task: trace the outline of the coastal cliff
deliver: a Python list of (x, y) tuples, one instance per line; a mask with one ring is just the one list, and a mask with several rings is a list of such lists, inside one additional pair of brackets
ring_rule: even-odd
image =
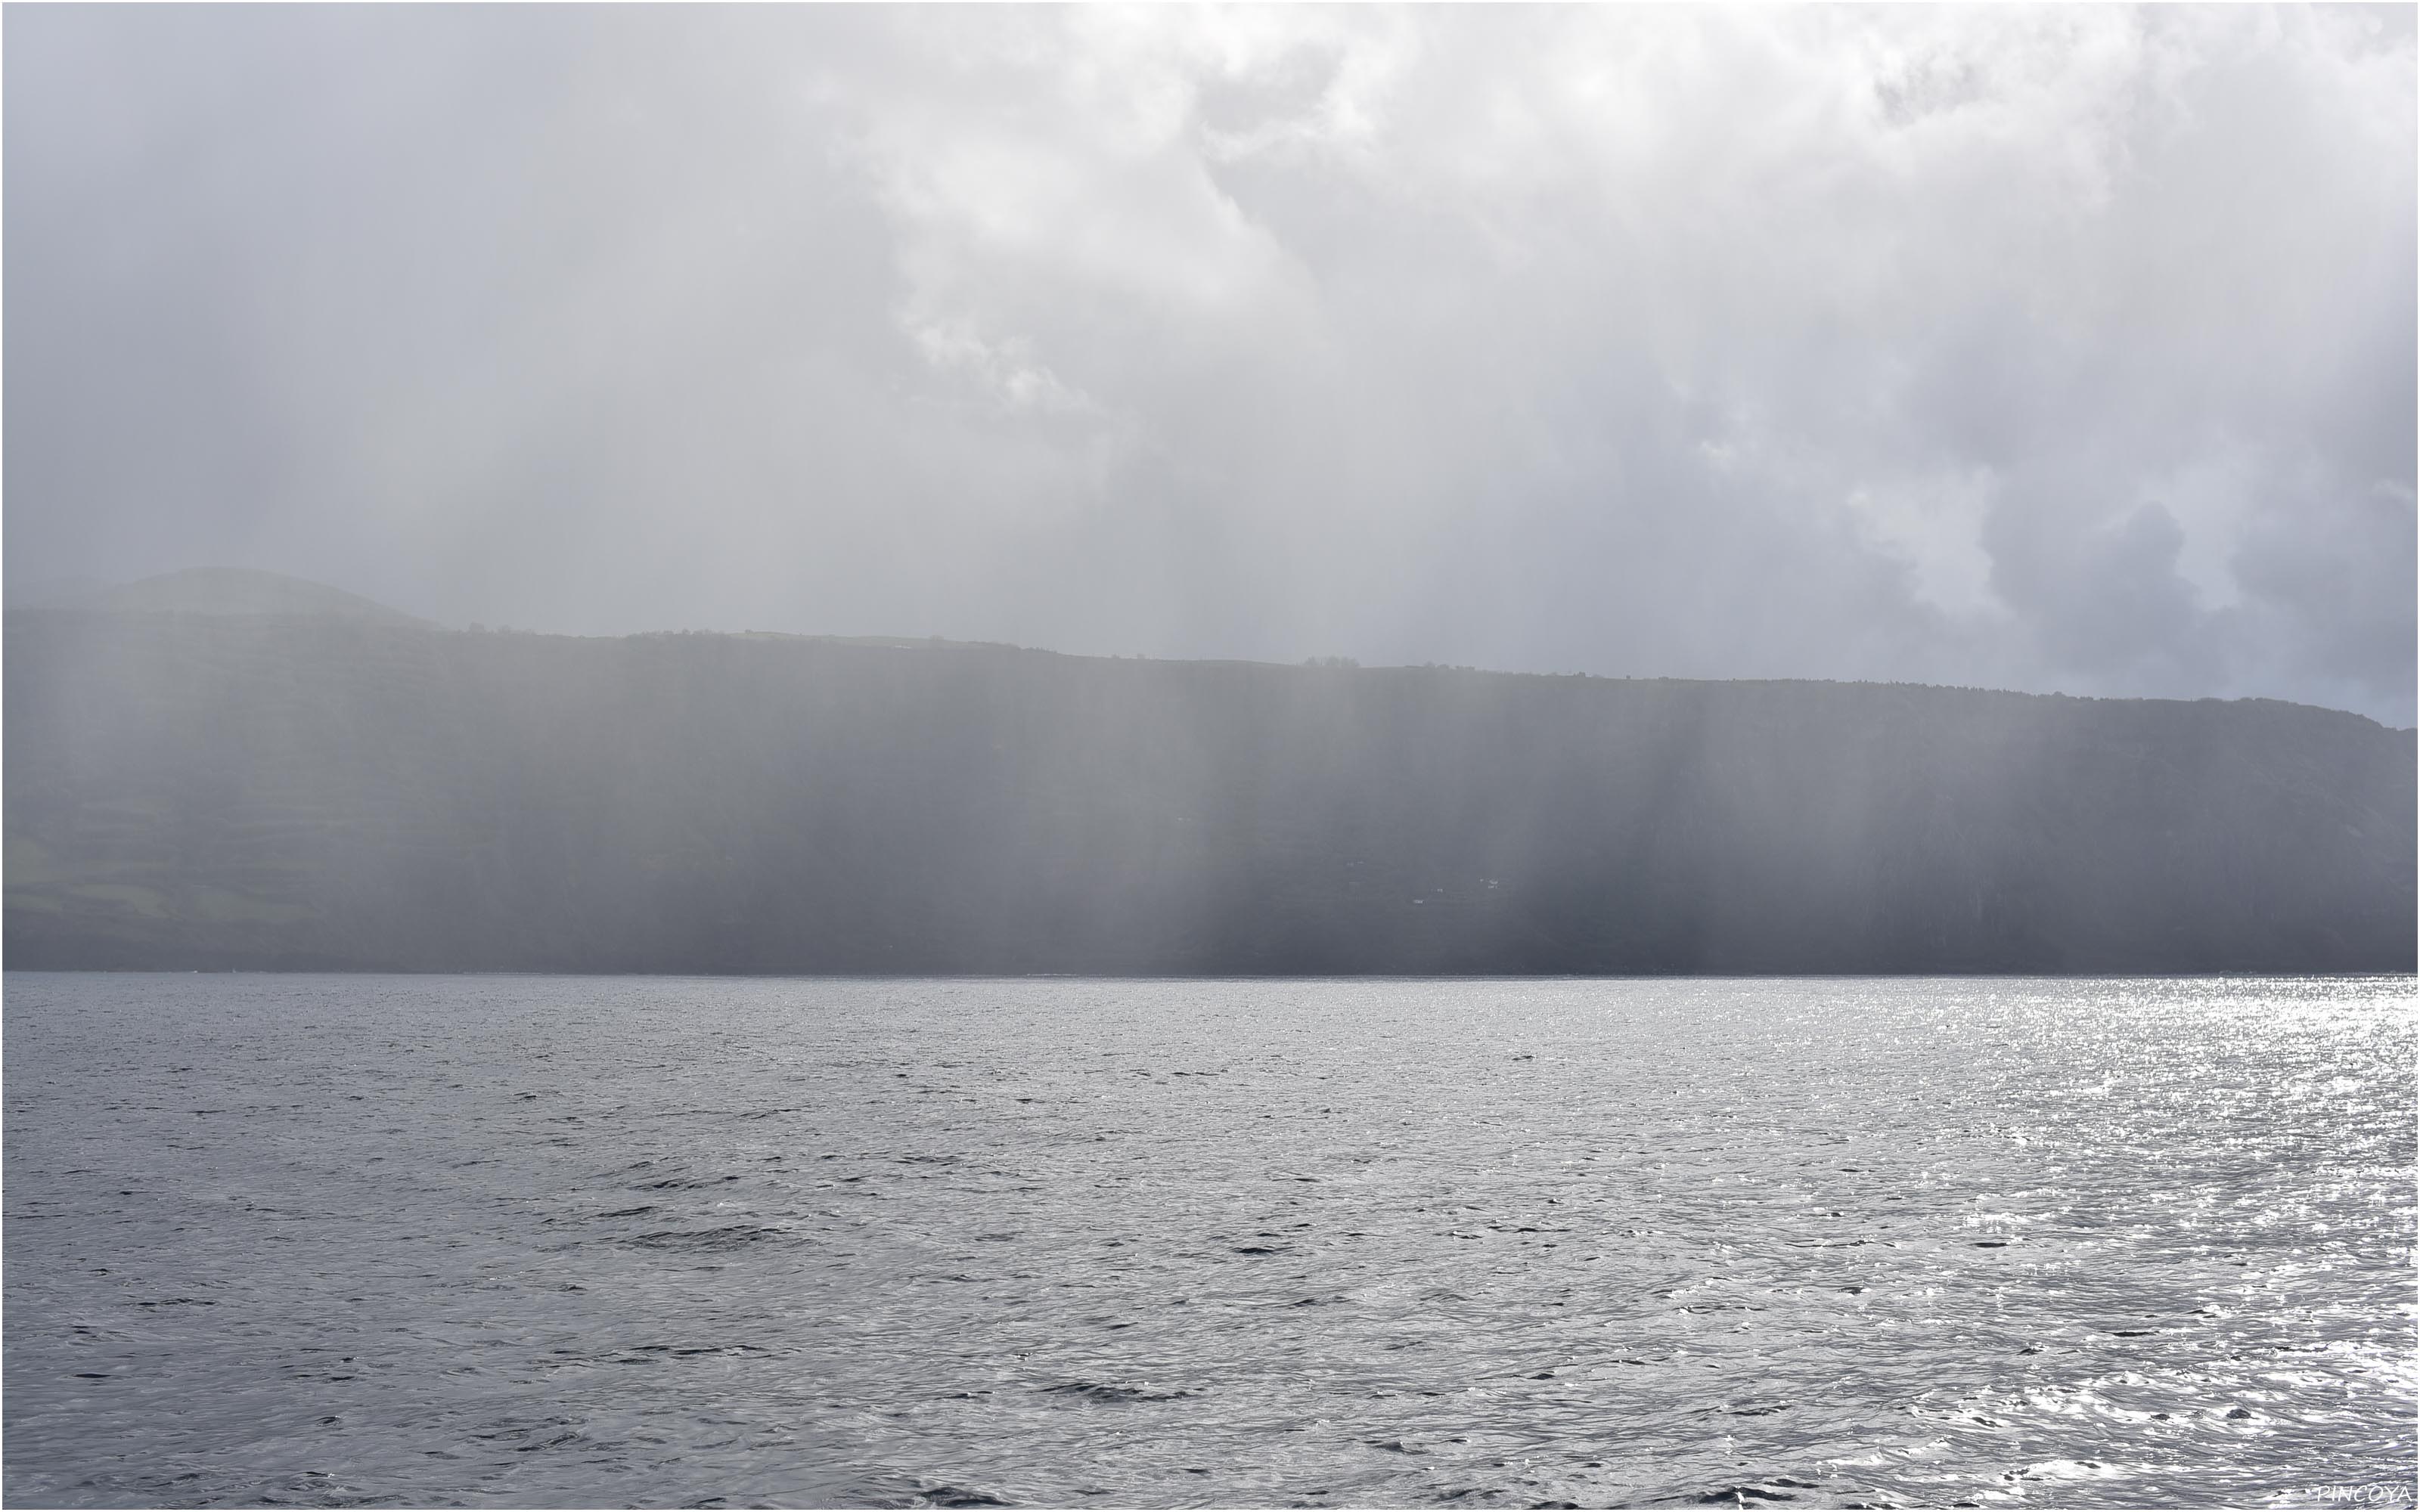
[(449, 631), (372, 615), (202, 613), (100, 606), (8, 611), (6, 646), (6, 963), (13, 968), (238, 968), (820, 973), (1886, 973), (2410, 971), (2414, 965), (2414, 736), (2353, 715), (2276, 702), (2092, 700), (1911, 686), (1622, 680), (1402, 669), (1086, 658), (1001, 647), (699, 633), (601, 639)]

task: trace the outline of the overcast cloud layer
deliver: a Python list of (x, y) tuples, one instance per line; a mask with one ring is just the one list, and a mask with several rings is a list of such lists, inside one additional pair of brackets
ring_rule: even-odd
[(6, 24), (6, 539), (8, 582), (242, 563), (324, 579), (437, 618), (596, 633), (689, 626), (941, 635), (1103, 653), (1450, 663), (1613, 674), (1898, 679), (2107, 694), (2278, 696), (2414, 720), (2415, 63), (2412, 8), (1982, 10), (246, 9), (13, 7)]

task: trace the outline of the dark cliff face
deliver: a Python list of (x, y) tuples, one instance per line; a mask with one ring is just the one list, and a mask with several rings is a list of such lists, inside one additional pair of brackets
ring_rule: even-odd
[(8, 965), (791, 972), (1394, 973), (2410, 971), (2414, 964), (2414, 737), (2350, 715), (2276, 703), (2089, 701), (1908, 687), (1603, 681), (1451, 671), (1098, 660), (1009, 650), (716, 636), (599, 640), (452, 633), (327, 619), (12, 611), (7, 633), (7, 958)]

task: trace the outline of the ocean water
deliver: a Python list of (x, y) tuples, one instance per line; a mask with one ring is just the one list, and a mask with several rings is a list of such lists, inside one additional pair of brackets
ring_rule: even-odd
[(15, 1504), (1944, 1505), (2411, 1504), (2415, 1450), (2413, 993), (2410, 980), (1007, 981), (9, 975), (5, 981), (5, 1497)]

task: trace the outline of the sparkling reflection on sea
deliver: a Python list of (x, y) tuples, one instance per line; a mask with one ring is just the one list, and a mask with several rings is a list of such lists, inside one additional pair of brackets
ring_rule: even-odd
[(2409, 980), (2157, 980), (1088, 981), (9, 975), (6, 998), (5, 1495), (16, 1504), (2411, 1504), (2415, 1447), (2413, 999)]

